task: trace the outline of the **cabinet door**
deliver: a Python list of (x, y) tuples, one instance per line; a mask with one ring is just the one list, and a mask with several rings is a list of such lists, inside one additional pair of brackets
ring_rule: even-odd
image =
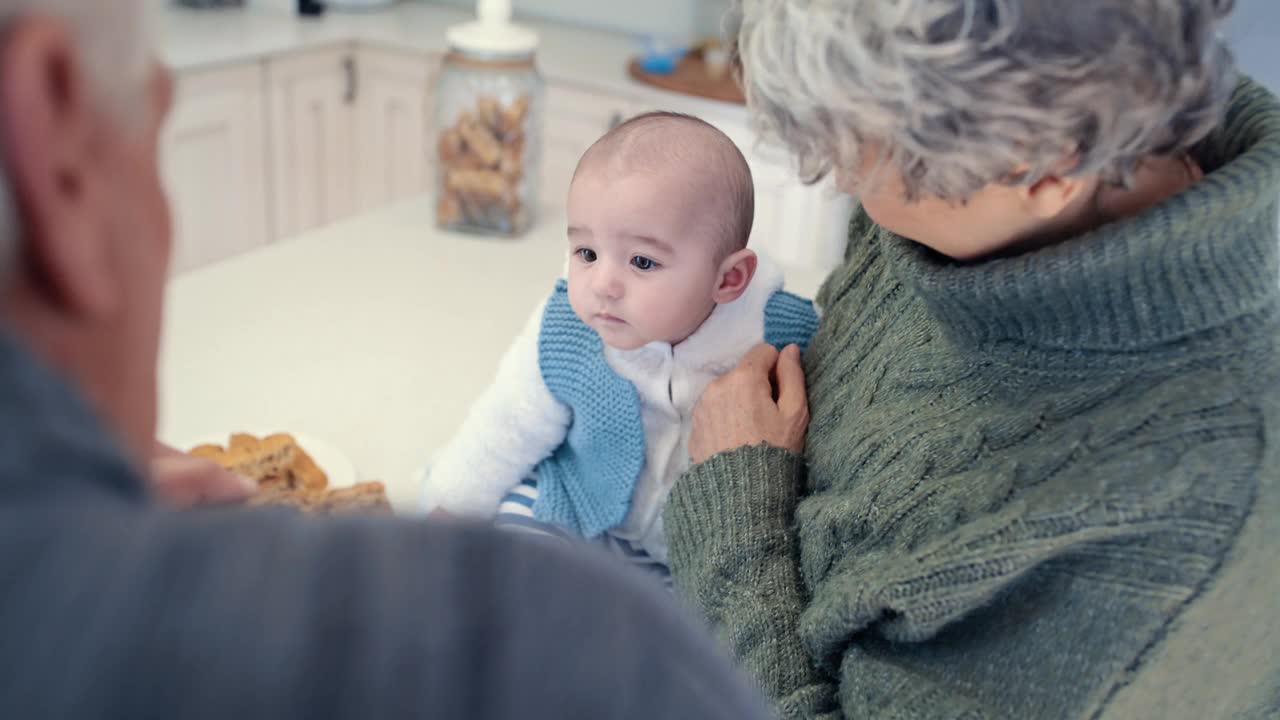
[(271, 104), (271, 139), (275, 161), (273, 182), (277, 232), (284, 238), (348, 217), (357, 209), (354, 123), (357, 83), (355, 53), (348, 45), (273, 60), (268, 67)]
[(854, 204), (850, 197), (836, 191), (831, 175), (812, 185), (802, 183), (789, 157), (770, 148), (758, 148), (749, 158), (756, 186), (756, 214), (751, 241), (752, 246), (763, 250), (785, 265), (804, 270), (827, 272), (841, 264), (847, 241), (847, 228)]
[(765, 252), (782, 264), (793, 267), (811, 269), (824, 269), (824, 225), (827, 197), (822, 185), (807, 186), (800, 182), (794, 171), (789, 166), (752, 158), (750, 162), (756, 190), (756, 211), (750, 245)]
[(422, 54), (400, 53), (362, 47), (358, 55), (358, 95), (356, 120), (359, 200), (361, 210), (369, 210), (428, 190), (431, 178), (432, 156), (430, 138), (433, 110), (432, 100), (437, 60)]
[(547, 90), (542, 165), (542, 200), (544, 204), (560, 207), (565, 207), (570, 182), (578, 161), (583, 153), (612, 126), (626, 120), (629, 110), (627, 101), (607, 94), (583, 91), (560, 85), (550, 85)]
[(176, 78), (175, 105), (163, 136), (161, 165), (173, 211), (175, 240), (173, 270), (182, 272), (264, 245), (272, 237), (267, 196), (268, 161), (265, 133), (266, 123), (263, 69), (259, 62), (241, 66), (183, 73)]

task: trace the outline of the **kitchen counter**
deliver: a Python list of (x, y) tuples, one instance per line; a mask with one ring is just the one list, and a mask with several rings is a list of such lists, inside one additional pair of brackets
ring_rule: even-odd
[[(398, 510), (415, 508), (418, 490), (415, 472), (453, 433), (471, 403), (490, 381), (503, 352), (563, 269), (565, 248), (563, 211), (548, 210), (531, 233), (518, 240), (485, 239), (439, 231), (434, 226), (434, 204), (429, 197), (419, 197), (174, 278), (170, 285), (161, 356), (160, 438), (181, 447), (242, 429), (288, 430), (316, 437), (347, 454), (362, 479), (383, 479)], [(815, 272), (787, 271), (788, 288), (811, 297), (822, 279)]]
[[(375, 11), (353, 13), (331, 11), (319, 18), (302, 18), (286, 13), (260, 10), (168, 8), (162, 15), (161, 55), (178, 73), (267, 58), (291, 52), (351, 42), (360, 42), (394, 50), (439, 54), (447, 50), (445, 34), (448, 27), (471, 19), (474, 15), (460, 8), (415, 2)], [(685, 112), (745, 118), (745, 109), (737, 105), (668, 93), (631, 80), (626, 70), (628, 59), (639, 51), (637, 41), (622, 34), (573, 27), (550, 22), (521, 19), (520, 23), (537, 31), (541, 40), (538, 56), (539, 67), (549, 81), (667, 105), (676, 99)]]

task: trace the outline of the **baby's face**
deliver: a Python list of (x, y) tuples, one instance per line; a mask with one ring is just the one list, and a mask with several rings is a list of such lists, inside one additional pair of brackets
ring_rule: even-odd
[(644, 171), (615, 173), (585, 168), (572, 183), (568, 203), (568, 238), (571, 254), (568, 277), (570, 303), (578, 317), (597, 332), (606, 345), (628, 351), (656, 341), (674, 344), (685, 340), (707, 319), (715, 305), (712, 297), (720, 279), (717, 245), (709, 223), (698, 218), (697, 200), (685, 179)]

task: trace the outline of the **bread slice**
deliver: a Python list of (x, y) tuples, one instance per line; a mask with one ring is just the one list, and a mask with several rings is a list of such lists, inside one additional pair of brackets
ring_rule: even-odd
[(209, 444), (191, 448), (190, 454), (212, 460), (228, 470), (253, 479), (258, 483), (259, 491), (248, 501), (250, 505), (286, 505), (310, 514), (325, 514), (349, 512), (370, 512), (391, 513), (391, 507), (383, 483), (375, 481), (362, 482), (347, 488), (328, 489), (329, 478), (292, 436), (286, 433), (278, 433), (259, 438), (243, 432), (230, 435), (227, 447)]
[(296, 455), (297, 447), (296, 442), (292, 436), (282, 433), (267, 436), (261, 439), (255, 449), (257, 453), (258, 465), (258, 479), (269, 477), (283, 477), (287, 475), (287, 470), (293, 463)]
[(324, 511), (329, 513), (340, 512), (374, 512), (391, 513), (391, 507), (386, 492), (384, 484), (377, 481), (360, 482), (350, 487), (333, 489), (326, 492), (324, 498)]
[(309, 454), (299, 445), (295, 445), (294, 461), (288, 469), (291, 486), (308, 490), (324, 490), (328, 485), (328, 477), (316, 464)]
[(229, 439), (228, 449), (232, 451), (243, 450), (249, 450), (257, 447), (260, 441), (254, 435), (245, 433), (232, 433)]
[(193, 456), (213, 461), (221, 465), (224, 461), (227, 453), (226, 449), (219, 445), (207, 444), (192, 447), (188, 454)]
[(325, 490), (290, 489), (280, 486), (262, 488), (248, 503), (255, 506), (274, 505), (287, 506), (308, 514), (322, 515), (355, 512), (391, 513), (391, 507), (383, 483), (375, 481), (368, 481), (344, 488)]
[(198, 446), (189, 450), (190, 454), (214, 461), (229, 471), (252, 479), (261, 484), (277, 484), (287, 477), (287, 469), (293, 463), (296, 451), (296, 444), (291, 436), (281, 434), (269, 436), (260, 440), (251, 435), (239, 433), (231, 436), (228, 448), (210, 444)]

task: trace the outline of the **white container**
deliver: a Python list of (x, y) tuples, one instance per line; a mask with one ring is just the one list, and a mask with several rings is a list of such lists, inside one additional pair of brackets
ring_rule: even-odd
[(437, 225), (445, 229), (501, 236), (522, 235), (534, 223), (539, 187), (544, 84), (535, 64), (538, 35), (511, 22), (511, 0), (477, 0), (477, 20), (449, 28), (446, 35), (450, 50), (443, 61), (436, 92), (437, 164)]

